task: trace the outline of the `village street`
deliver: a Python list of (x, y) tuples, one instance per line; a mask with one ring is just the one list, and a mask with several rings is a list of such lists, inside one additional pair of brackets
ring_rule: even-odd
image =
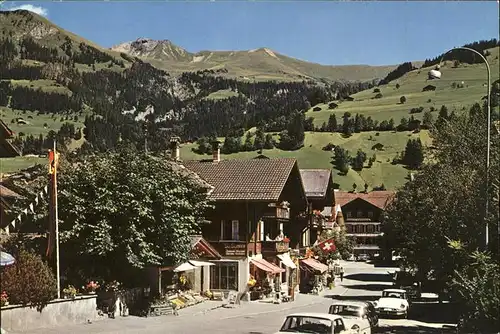
[[(295, 312), (326, 312), (333, 298), (344, 299), (374, 300), (378, 298), (385, 286), (391, 286), (389, 272), (395, 268), (375, 268), (371, 265), (366, 263), (344, 262), (346, 276), (343, 283), (337, 282), (337, 286), (332, 290), (326, 290), (322, 296), (300, 295), (294, 302), (277, 305), (257, 302), (246, 303), (234, 308), (215, 308), (222, 304), (218, 302), (206, 302), (180, 311), (178, 316), (170, 316), (143, 318), (133, 317), (123, 317), (98, 321), (91, 324), (84, 324), (61, 328), (43, 329), (30, 332), (36, 334), (66, 333), (70, 332), (75, 334), (92, 333), (187, 333), (215, 333), (252, 334), (266, 334), (278, 331), (286, 315)], [(380, 319), (380, 333), (443, 333), (442, 323), (427, 323), (410, 319), (406, 320), (392, 319)]]

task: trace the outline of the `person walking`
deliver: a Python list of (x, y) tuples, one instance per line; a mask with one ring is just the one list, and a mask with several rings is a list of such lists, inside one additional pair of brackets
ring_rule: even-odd
[(344, 269), (342, 266), (340, 269), (340, 277), (342, 283), (343, 281), (344, 273)]

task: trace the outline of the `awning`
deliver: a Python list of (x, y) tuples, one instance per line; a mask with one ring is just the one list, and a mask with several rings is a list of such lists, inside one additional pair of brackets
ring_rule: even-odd
[(187, 262), (177, 266), (174, 270), (174, 272), (180, 272), (185, 271), (194, 270), (196, 267)]
[(285, 270), (263, 259), (251, 259), (251, 263), (252, 263), (257, 267), (262, 270), (267, 272), (276, 274), (279, 273), (284, 272)]
[(189, 260), (188, 263), (196, 267), (208, 266), (212, 266), (215, 265), (214, 263), (203, 261)]
[(280, 254), (276, 256), (281, 260), (284, 265), (290, 268), (295, 269), (296, 267), (295, 263), (293, 262), (288, 253), (283, 253), (285, 254)]
[(312, 258), (307, 258), (309, 259), (304, 259), (300, 261), (305, 264), (311, 268), (320, 272), (323, 273), (329, 269), (328, 266)]

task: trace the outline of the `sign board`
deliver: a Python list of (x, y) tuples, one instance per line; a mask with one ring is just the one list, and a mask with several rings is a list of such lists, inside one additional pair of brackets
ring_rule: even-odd
[(226, 243), (228, 244), (224, 244), (225, 255), (228, 256), (246, 256), (247, 254), (246, 244), (244, 243)]

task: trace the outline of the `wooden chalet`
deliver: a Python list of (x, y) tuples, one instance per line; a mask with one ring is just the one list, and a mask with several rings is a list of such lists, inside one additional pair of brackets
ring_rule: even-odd
[(332, 207), (335, 203), (333, 176), (330, 169), (301, 169), (300, 172), (308, 201), (309, 224), (306, 230), (303, 234), (304, 238), (304, 244), (308, 246), (314, 244), (323, 228), (332, 227), (327, 224), (323, 224), (315, 219), (314, 212), (319, 212), (326, 216), (331, 216)]
[(216, 142), (214, 148), (213, 159), (201, 161), (186, 161), (181, 164), (198, 175), (213, 187), (208, 197), (215, 203), (215, 208), (206, 214), (206, 219), (211, 222), (202, 227), (202, 235), (224, 258), (212, 262), (216, 265), (210, 267), (210, 290), (231, 290), (244, 291), (249, 278), (250, 272), (254, 273), (258, 270), (274, 274), (284, 273), (281, 277), (285, 283), (289, 274), (286, 268), (295, 267), (289, 256), (289, 249), (300, 246), (301, 233), (307, 225), (306, 213), (308, 205), (306, 196), (296, 159), (285, 158), (281, 159), (220, 160), (220, 143)]
[(347, 235), (356, 238), (356, 245), (353, 251), (355, 255), (363, 254), (372, 255), (379, 252), (378, 239), (382, 236), (381, 229), (381, 221), (382, 215), (386, 207), (394, 197), (395, 191), (374, 191), (367, 193), (355, 193), (340, 191), (335, 191), (335, 202), (341, 209), (342, 214), (347, 231)]
[(436, 86), (432, 85), (429, 85), (425, 86), (422, 90), (422, 92), (430, 91), (434, 91), (436, 90)]
[(9, 212), (11, 208), (12, 203), (18, 199), (22, 198), (22, 196), (13, 191), (1, 184), (0, 185), (0, 228), (4, 228), (10, 223), (9, 218)]
[(0, 120), (0, 158), (8, 158), (22, 155), (19, 149), (14, 146), (11, 141), (14, 137), (14, 133), (7, 125), (3, 120)]

